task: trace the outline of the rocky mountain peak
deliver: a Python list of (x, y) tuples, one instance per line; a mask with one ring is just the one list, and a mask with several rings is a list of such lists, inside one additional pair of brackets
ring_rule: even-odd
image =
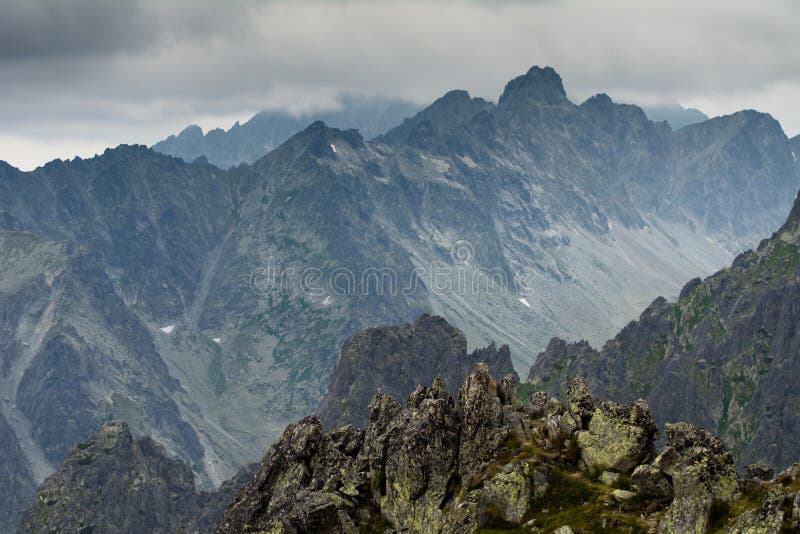
[(582, 107), (592, 108), (609, 109), (613, 107), (614, 103), (610, 96), (605, 93), (598, 93), (585, 101), (581, 106)]
[(495, 107), (492, 103), (478, 97), (472, 98), (466, 90), (452, 90), (435, 101), (429, 106), (379, 138), (383, 142), (394, 145), (405, 143), (413, 144), (421, 138), (426, 139), (443, 134), (459, 126), (466, 124), (475, 116), (483, 111), (489, 111)]
[(127, 423), (118, 421), (104, 423), (97, 432), (71, 449), (62, 466), (42, 484), (32, 504), (23, 515), (18, 532), (209, 532), (235, 490), (254, 474), (254, 466), (245, 467), (236, 478), (214, 491), (200, 492), (195, 489), (193, 472), (189, 465), (169, 455), (163, 447), (148, 436), (134, 438)]
[[(203, 139), (204, 134), (202, 128), (198, 125), (193, 125), (188, 126), (181, 131), (177, 136), (177, 138), (185, 140), (191, 140), (195, 141)], [(170, 136), (170, 139), (172, 139), (176, 136)]]
[(562, 79), (552, 67), (543, 67), (534, 66), (527, 73), (512, 80), (507, 84), (499, 100), (499, 105), (507, 104), (512, 101), (533, 101), (548, 104), (559, 104), (567, 100), (566, 93), (564, 89)]
[(356, 129), (342, 130), (328, 126), (322, 120), (316, 120), (306, 128), (293, 136), (276, 150), (262, 158), (254, 165), (258, 167), (261, 162), (281, 157), (287, 154), (293, 154), (297, 156), (304, 153), (308, 153), (314, 157), (322, 159), (335, 157), (337, 153), (337, 142), (341, 149), (343, 143), (355, 149), (364, 148), (364, 138)]

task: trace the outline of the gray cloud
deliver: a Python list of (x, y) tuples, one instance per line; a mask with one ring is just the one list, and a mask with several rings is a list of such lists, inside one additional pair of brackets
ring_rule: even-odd
[(551, 64), (561, 73), (568, 91), (577, 101), (603, 90), (619, 101), (654, 103), (677, 100), (715, 115), (750, 107), (773, 113), (790, 133), (800, 133), (800, 112), (795, 104), (800, 86), (800, 41), (798, 8), (792, 0), (706, 2), (615, 0), (600, 3), (571, 0), (528, 2), (482, 2), (462, 0), (394, 2), (369, 0), (276, 2), (271, 1), (145, 0), (134, 2), (32, 0), (27, 2), (0, 0), (0, 92), (0, 141), (14, 139), (14, 147), (30, 147), (24, 157), (8, 152), (9, 143), (0, 143), (0, 158), (30, 167), (57, 154), (38, 147), (51, 145), (91, 152), (97, 146), (128, 142), (151, 143), (191, 122), (225, 126), (262, 108), (286, 107), (298, 111), (331, 105), (339, 92), (392, 95), (426, 103), (452, 88), (466, 88), (473, 94), (495, 99), (506, 81), (535, 64)]

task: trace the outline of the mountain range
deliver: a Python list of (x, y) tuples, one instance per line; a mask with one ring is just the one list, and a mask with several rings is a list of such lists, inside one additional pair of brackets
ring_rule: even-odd
[(15, 481), (0, 492), (8, 518), (16, 518), (25, 496), (63, 461), (71, 447), (111, 420), (125, 420), (134, 436), (148, 435), (191, 466), (201, 487), (217, 486), (262, 453), (286, 425), (314, 411), (322, 400), (342, 342), (355, 333), (377, 325), (410, 323), (424, 313), (438, 313), (460, 329), (470, 347), (507, 343), (514, 368), (526, 371), (553, 335), (599, 342), (611, 336), (658, 294), (677, 295), (686, 280), (711, 274), (780, 225), (800, 182), (800, 170), (792, 146), (776, 121), (764, 113), (745, 111), (673, 130), (667, 124), (650, 121), (641, 109), (598, 95), (579, 105), (570, 101), (555, 70), (537, 67), (509, 82), (496, 105), (456, 90), (371, 142), (354, 130), (338, 130), (317, 121), (250, 165), (223, 170), (202, 159), (189, 163), (140, 146), (121, 146), (89, 160), (54, 161), (28, 174), (0, 163), (0, 308), (1, 430), (14, 435), (1, 439), (0, 471), (12, 473)]

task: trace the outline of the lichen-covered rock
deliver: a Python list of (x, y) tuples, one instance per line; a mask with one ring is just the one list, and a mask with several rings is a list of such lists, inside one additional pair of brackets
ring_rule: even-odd
[(459, 469), (465, 479), (479, 472), (496, 454), (500, 446), (508, 438), (508, 430), (503, 424), (503, 406), (497, 394), (497, 384), (491, 376), (486, 365), (477, 364), (459, 390), (459, 409), (461, 416), (462, 428), (461, 447), (459, 451)]
[(745, 467), (745, 478), (749, 480), (760, 480), (767, 481), (772, 479), (774, 475), (774, 471), (771, 467), (764, 464), (750, 464)]
[(313, 416), (289, 427), (267, 454), (255, 479), (241, 491), (218, 526), (218, 533), (249, 532), (351, 532), (382, 522), (401, 532), (473, 532), (483, 523), (498, 517), (517, 523), (529, 512), (532, 501), (547, 489), (546, 471), (534, 458), (495, 466), (498, 454), (512, 440), (520, 444), (534, 434), (532, 422), (517, 398), (511, 375), (496, 383), (485, 365), (477, 364), (460, 389), (458, 408), (442, 379), (436, 378), (430, 388), (419, 386), (409, 394), (405, 408), (379, 391), (369, 404), (369, 424), (364, 431), (348, 426), (323, 434), (321, 421)]
[(673, 501), (659, 525), (658, 532), (666, 534), (705, 533), (708, 526), (712, 503), (731, 501), (738, 487), (735, 465), (731, 453), (727, 451), (720, 440), (702, 428), (686, 423), (666, 424), (667, 445), (654, 462), (655, 466), (665, 472), (673, 480), (674, 496)]
[(607, 471), (603, 471), (600, 475), (598, 479), (600, 482), (608, 486), (612, 486), (620, 479), (620, 474), (615, 472)]
[(636, 467), (631, 476), (631, 483), (633, 487), (643, 495), (661, 499), (672, 499), (673, 491), (672, 485), (663, 471), (653, 465), (645, 464)]
[(622, 405), (611, 402), (600, 402), (589, 417), (586, 429), (577, 433), (577, 443), (581, 450), (581, 459), (587, 469), (605, 468), (620, 472), (629, 472), (639, 465), (651, 459), (654, 455), (653, 440), (657, 433), (657, 429), (645, 401), (639, 399), (632, 405)]
[[(241, 489), (226, 511), (216, 531), (225, 533), (262, 531), (291, 533), (298, 532), (318, 532), (347, 533), (353, 530), (352, 520), (339, 512), (353, 506), (351, 498), (367, 490), (367, 476), (358, 477), (355, 455), (359, 452), (363, 431), (348, 427), (323, 435), (321, 421), (315, 417), (307, 417), (298, 423), (288, 427), (281, 438), (272, 446), (263, 460), (254, 479)], [(253, 494), (259, 494), (258, 502), (253, 501)]]
[(611, 495), (615, 500), (619, 502), (623, 502), (628, 500), (636, 496), (634, 492), (626, 490), (620, 489), (615, 489)]
[(532, 418), (542, 418), (546, 416), (558, 416), (564, 413), (565, 409), (562, 403), (557, 399), (551, 396), (546, 392), (540, 391), (533, 394), (525, 410)]
[(588, 385), (585, 379), (581, 378), (573, 378), (569, 383), (567, 390), (567, 404), (569, 411), (579, 424), (582, 429), (587, 428), (590, 419), (595, 409), (595, 403), (589, 391)]
[(784, 525), (785, 506), (791, 501), (791, 495), (779, 488), (773, 488), (765, 495), (760, 506), (757, 510), (744, 512), (732, 526), (725, 529), (726, 534), (780, 534)]
[(369, 466), (371, 472), (379, 472), (382, 467), (385, 481), (372, 496), (377, 500), (384, 515), (393, 525), (422, 532), (440, 530), (444, 524), (446, 513), (442, 509), (442, 504), (453, 497), (453, 484), (458, 472), (459, 424), (453, 400), (442, 381), (437, 379), (429, 390), (421, 388), (406, 409), (398, 413), (394, 432), (384, 435), (386, 456), (384, 461)]

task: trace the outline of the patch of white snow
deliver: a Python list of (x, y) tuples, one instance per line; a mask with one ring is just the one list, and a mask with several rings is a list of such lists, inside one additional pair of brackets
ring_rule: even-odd
[(174, 331), (175, 327), (174, 325), (167, 325), (169, 326), (161, 327), (160, 329), (163, 333), (167, 334), (171, 334)]

